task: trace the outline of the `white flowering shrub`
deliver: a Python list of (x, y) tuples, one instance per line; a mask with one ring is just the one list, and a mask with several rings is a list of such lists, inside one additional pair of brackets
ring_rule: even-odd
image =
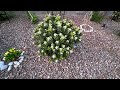
[(111, 19), (117, 22), (120, 22), (120, 11), (113, 11), (113, 13)]
[(53, 15), (49, 15), (51, 14), (47, 15), (46, 16), (43, 20), (43, 22), (39, 22), (41, 23), (35, 28), (34, 32), (33, 36), (34, 34), (34, 39), (35, 43), (38, 47), (41, 54), (50, 56), (51, 58), (51, 60), (56, 61), (64, 59), (68, 57), (70, 53), (74, 52), (73, 51), (74, 45), (77, 44), (80, 40), (81, 42), (81, 37), (82, 35), (81, 31), (79, 27), (75, 26), (74, 25), (71, 20), (69, 21), (68, 21), (65, 19), (61, 19), (61, 18), (58, 14), (57, 16)]

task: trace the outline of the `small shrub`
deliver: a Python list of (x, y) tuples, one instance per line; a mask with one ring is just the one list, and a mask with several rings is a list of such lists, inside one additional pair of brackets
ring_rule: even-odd
[(47, 16), (43, 19), (44, 21), (39, 24), (37, 24), (39, 25), (35, 28), (33, 36), (34, 35), (35, 44), (38, 46), (40, 52), (42, 55), (46, 55), (50, 56), (52, 61), (56, 61), (64, 59), (68, 57), (70, 53), (74, 52), (73, 51), (73, 49), (74, 45), (80, 41), (81, 41), (81, 36), (82, 34), (80, 29), (79, 28), (79, 27), (73, 25), (72, 21), (68, 21), (65, 19), (62, 20), (60, 16), (59, 15), (55, 16), (56, 15), (51, 16), (49, 13), (49, 15), (45, 15)]
[(8, 20), (13, 17), (13, 13), (12, 12), (4, 11), (0, 11), (0, 21), (3, 21)]
[(4, 55), (5, 61), (7, 63), (8, 63), (12, 61), (14, 61), (19, 57), (22, 52), (21, 51), (14, 48), (9, 49)]
[(114, 11), (112, 16), (112, 20), (117, 21), (115, 22), (120, 22), (120, 11)]
[(93, 11), (92, 16), (90, 20), (95, 22), (99, 23), (103, 20), (103, 16), (98, 12), (100, 11)]
[(37, 23), (38, 19), (38, 15), (37, 17), (36, 14), (29, 11), (27, 11), (28, 18), (30, 19), (33, 24)]

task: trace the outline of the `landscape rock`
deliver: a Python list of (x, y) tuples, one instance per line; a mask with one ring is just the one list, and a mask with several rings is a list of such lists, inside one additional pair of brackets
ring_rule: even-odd
[(4, 56), (3, 61), (5, 61), (5, 57)]
[(21, 54), (22, 57), (24, 54), (24, 50)]
[(20, 58), (19, 63), (22, 63), (23, 61), (23, 59), (21, 59)]
[(0, 68), (3, 64), (4, 66), (4, 61), (0, 61)]
[(20, 65), (20, 61), (19, 63), (18, 61), (16, 65)]
[(19, 65), (14, 65), (14, 68), (17, 68), (18, 66)]
[(19, 61), (14, 61), (14, 64), (17, 64), (18, 62)]
[(10, 71), (12, 69), (12, 65), (9, 66), (7, 71)]
[(19, 59), (24, 59), (24, 56), (20, 56)]
[(4, 70), (7, 69), (8, 65), (3, 65), (0, 69), (0, 70)]
[(13, 65), (13, 62), (11, 62), (8, 64), (9, 66)]

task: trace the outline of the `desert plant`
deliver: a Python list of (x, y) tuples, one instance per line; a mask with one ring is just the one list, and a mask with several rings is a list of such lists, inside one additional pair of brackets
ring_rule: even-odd
[(73, 51), (74, 45), (80, 41), (81, 41), (81, 37), (82, 35), (81, 31), (79, 27), (75, 26), (74, 25), (71, 20), (69, 21), (65, 19), (61, 19), (61, 18), (58, 14), (57, 16), (53, 15), (49, 15), (51, 14), (47, 15), (46, 16), (43, 20), (43, 22), (42, 22), (35, 28), (34, 32), (33, 36), (34, 35), (35, 44), (38, 46), (39, 50), (39, 51), (42, 55), (46, 55), (50, 56), (52, 61), (56, 61), (64, 59), (68, 57), (70, 53), (74, 52)]
[(27, 12), (28, 18), (30, 19), (33, 24), (37, 23), (38, 19), (38, 17), (35, 13), (28, 11)]
[(112, 15), (112, 18), (111, 19), (117, 22), (120, 22), (120, 11), (114, 11)]
[(94, 11), (93, 10), (92, 15), (90, 19), (92, 21), (99, 23), (103, 20), (103, 16), (98, 12), (100, 11)]
[(14, 48), (12, 48), (8, 50), (4, 55), (4, 61), (7, 63), (14, 61), (17, 59), (18, 59), (18, 58), (22, 52), (21, 51)]

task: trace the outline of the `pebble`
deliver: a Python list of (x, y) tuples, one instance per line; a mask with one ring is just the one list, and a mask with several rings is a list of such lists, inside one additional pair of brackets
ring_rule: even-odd
[(20, 65), (20, 61), (19, 63), (18, 61), (16, 65)]
[(0, 69), (0, 70), (4, 70), (7, 69), (8, 65), (3, 65)]
[(4, 65), (4, 61), (0, 61), (0, 67)]
[(11, 62), (7, 65), (12, 66), (13, 64), (13, 62)]
[(21, 59), (20, 58), (19, 63), (22, 63), (23, 61), (23, 59)]
[(58, 61), (59, 60), (55, 60), (56, 64)]
[(14, 65), (14, 68), (17, 68), (18, 66), (19, 65)]
[(3, 78), (6, 79), (8, 79), (8, 77)]
[(4, 56), (3, 61), (5, 61), (5, 57)]
[(22, 57), (24, 54), (24, 50), (21, 54)]
[(10, 71), (12, 69), (12, 65), (9, 66), (7, 71)]
[(19, 59), (24, 59), (24, 56), (20, 56)]
[(74, 45), (74, 48), (78, 47), (76, 46), (78, 45)]
[(17, 64), (18, 62), (19, 61), (14, 61), (14, 64)]

